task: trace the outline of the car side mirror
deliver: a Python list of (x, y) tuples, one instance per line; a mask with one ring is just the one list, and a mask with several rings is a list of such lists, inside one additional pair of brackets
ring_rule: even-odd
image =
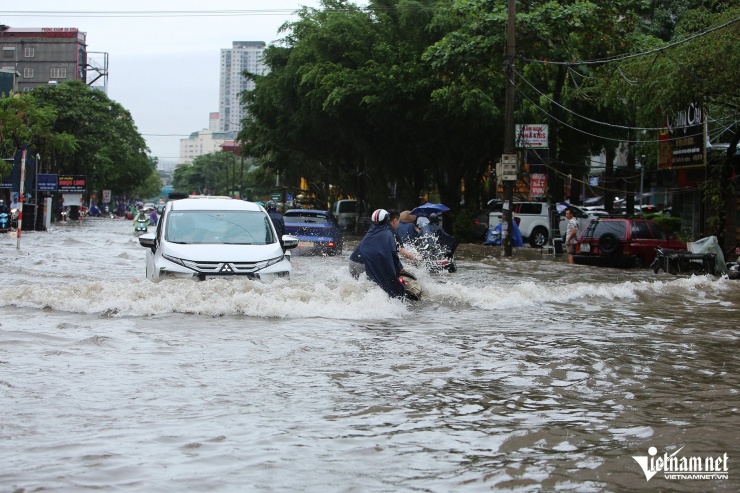
[(139, 237), (139, 242), (141, 246), (146, 248), (150, 248), (153, 253), (155, 252), (156, 248), (156, 238), (154, 233), (145, 233)]
[(297, 247), (299, 241), (297, 237), (290, 235), (283, 235), (281, 239), (282, 246), (283, 250), (293, 249)]

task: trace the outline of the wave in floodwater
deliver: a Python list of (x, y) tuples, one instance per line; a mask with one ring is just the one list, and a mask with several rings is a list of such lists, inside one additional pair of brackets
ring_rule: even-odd
[(50, 309), (69, 313), (94, 314), (117, 317), (161, 315), (171, 313), (223, 316), (238, 315), (271, 318), (325, 318), (341, 320), (391, 320), (409, 318), (409, 313), (418, 313), (431, 306), (453, 314), (443, 314), (447, 320), (464, 311), (474, 318), (480, 313), (530, 310), (533, 306), (561, 312), (565, 303), (580, 302), (588, 310), (611, 308), (615, 301), (629, 305), (651, 304), (683, 307), (710, 304), (728, 306), (738, 299), (738, 282), (706, 276), (679, 278), (670, 276), (652, 277), (652, 272), (627, 271), (571, 266), (561, 262), (544, 259), (526, 261), (497, 258), (493, 249), (478, 249), (479, 259), (460, 260), (458, 273), (431, 274), (406, 266), (416, 274), (424, 291), (422, 302), (405, 302), (390, 298), (368, 279), (355, 280), (348, 274), (347, 263), (350, 247), (339, 257), (293, 257), (293, 273), (290, 281), (280, 280), (270, 284), (238, 279), (197, 282), (186, 280), (163, 280), (155, 283), (144, 278), (146, 252), (130, 229), (130, 221), (90, 220), (77, 224), (58, 225), (47, 232), (23, 235), (23, 248), (15, 249), (16, 241), (0, 235), (0, 263), (5, 266), (6, 281), (0, 287), (0, 306)]
[[(285, 318), (317, 317), (354, 320), (394, 319), (406, 316), (410, 310), (419, 310), (430, 304), (487, 311), (507, 310), (562, 303), (574, 299), (602, 304), (614, 301), (640, 301), (642, 296), (654, 301), (663, 297), (712, 298), (733, 287), (733, 281), (703, 277), (680, 278), (663, 281), (630, 281), (618, 283), (575, 282), (568, 285), (566, 291), (561, 283), (533, 282), (498, 284), (494, 279), (487, 285), (468, 285), (454, 276), (437, 277), (423, 273), (418, 276), (424, 291), (422, 302), (410, 302), (391, 299), (371, 281), (364, 279), (357, 281), (351, 278), (343, 262), (334, 262), (329, 269), (317, 268), (295, 274), (291, 281), (279, 280), (270, 284), (246, 280), (216, 280), (201, 282), (186, 280), (163, 280), (155, 283), (145, 279), (111, 280), (70, 279), (67, 283), (36, 281), (15, 286), (0, 287), (0, 306), (39, 308), (86, 314), (104, 314), (108, 316), (142, 316), (179, 313), (213, 316), (238, 315)], [(323, 259), (312, 259), (318, 265)], [(721, 305), (729, 301), (716, 300)]]

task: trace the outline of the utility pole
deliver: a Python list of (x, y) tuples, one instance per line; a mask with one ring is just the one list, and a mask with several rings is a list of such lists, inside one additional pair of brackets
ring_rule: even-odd
[(512, 256), (512, 238), (513, 228), (512, 221), (513, 191), (516, 180), (516, 174), (513, 176), (505, 171), (509, 162), (509, 168), (513, 158), (516, 172), (518, 166), (514, 140), (514, 112), (515, 96), (514, 73), (516, 0), (508, 0), (507, 42), (505, 72), (506, 87), (505, 126), (502, 165), (504, 172), (502, 176), (504, 192), (504, 204), (502, 212), (502, 236), (503, 254), (507, 257)]

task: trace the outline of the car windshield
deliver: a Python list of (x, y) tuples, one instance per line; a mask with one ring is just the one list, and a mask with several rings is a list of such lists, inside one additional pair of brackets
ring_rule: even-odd
[(286, 213), (284, 217), (291, 222), (296, 223), (305, 223), (320, 224), (324, 224), (329, 222), (329, 218), (325, 215), (314, 214), (306, 213)]
[(170, 242), (184, 244), (229, 244), (262, 245), (274, 243), (276, 240), (271, 227), (269, 216), (259, 211), (171, 211), (167, 219), (165, 234), (165, 240)]
[(339, 203), (338, 212), (341, 213), (355, 213), (357, 210), (357, 202), (353, 201), (345, 201)]

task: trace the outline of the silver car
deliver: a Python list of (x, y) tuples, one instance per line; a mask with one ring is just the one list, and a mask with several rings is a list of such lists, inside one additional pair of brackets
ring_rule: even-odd
[(268, 282), (281, 277), (289, 278), (292, 269), (287, 250), (297, 247), (299, 239), (286, 235), (279, 239), (271, 220), (263, 207), (255, 203), (221, 198), (209, 198), (191, 199), (170, 200), (165, 207), (155, 233), (147, 233), (139, 237), (140, 244), (148, 249), (146, 260), (146, 276), (151, 279), (166, 278), (192, 278), (202, 280), (240, 276)]

